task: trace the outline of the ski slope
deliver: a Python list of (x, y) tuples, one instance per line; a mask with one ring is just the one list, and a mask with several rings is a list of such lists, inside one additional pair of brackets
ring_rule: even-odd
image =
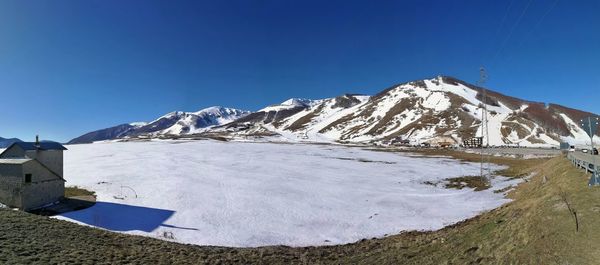
[[(248, 247), (271, 245), (303, 246), (340, 244), (354, 242), (364, 238), (380, 237), (410, 230), (435, 230), (497, 207), (509, 201), (503, 194), (492, 192), (517, 183), (501, 177), (494, 178), (493, 189), (477, 192), (470, 189), (456, 190), (443, 188), (443, 178), (479, 174), (479, 164), (461, 162), (441, 157), (429, 158), (394, 153), (370, 151), (342, 146), (204, 141), (149, 141), (151, 142), (101, 143), (68, 146), (64, 159), (67, 185), (75, 185), (97, 192), (99, 202), (91, 208), (56, 216), (62, 219), (124, 233), (142, 235), (191, 244)], [(440, 184), (427, 186), (426, 181)]]

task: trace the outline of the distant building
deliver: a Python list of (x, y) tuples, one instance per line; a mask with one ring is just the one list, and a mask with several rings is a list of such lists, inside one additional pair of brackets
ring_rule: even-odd
[(463, 142), (463, 146), (466, 148), (478, 148), (482, 147), (483, 143), (483, 137), (476, 137), (468, 139), (464, 141)]
[(451, 137), (445, 136), (439, 136), (441, 137), (436, 137), (427, 141), (426, 142), (431, 146), (436, 147), (440, 147), (444, 148), (451, 147), (455, 145), (456, 145), (456, 141)]
[(390, 145), (401, 146), (407, 146), (411, 144), (410, 140), (406, 139), (401, 138), (403, 137), (396, 137), (392, 139), (390, 139), (388, 144)]
[(568, 142), (561, 142), (560, 145), (560, 149), (563, 150), (568, 150), (572, 147), (571, 146)]
[(36, 142), (16, 142), (9, 146), (4, 152), (0, 153), (0, 203), (23, 210), (31, 210), (60, 200), (64, 195), (65, 180), (63, 176), (63, 151), (67, 150), (63, 145), (53, 142), (39, 142), (36, 138)]

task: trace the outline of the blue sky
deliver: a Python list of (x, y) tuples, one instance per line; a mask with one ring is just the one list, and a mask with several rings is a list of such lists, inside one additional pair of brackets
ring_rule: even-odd
[(0, 136), (32, 140), (37, 133), (43, 138), (65, 141), (89, 131), (132, 121), (147, 121), (174, 110), (194, 111), (215, 105), (255, 110), (291, 97), (318, 98), (331, 97), (345, 93), (373, 94), (393, 84), (443, 74), (474, 83), (478, 78), (480, 65), (487, 67), (489, 78), (487, 86), (502, 93), (531, 100), (557, 103), (599, 113), (600, 67), (600, 1), (532, 0), (493, 1), (489, 0), (457, 1), (293, 1), (282, 0), (164, 1), (22, 1), (2, 0), (0, 6)]

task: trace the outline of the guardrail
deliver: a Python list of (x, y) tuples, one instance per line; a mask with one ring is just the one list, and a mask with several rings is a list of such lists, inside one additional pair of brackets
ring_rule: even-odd
[(581, 169), (585, 169), (586, 171), (590, 173), (594, 173), (595, 171), (595, 167), (599, 166), (588, 161), (581, 159), (578, 158), (575, 154), (571, 153), (570, 152), (567, 156), (568, 159), (577, 167)]
[[(600, 164), (588, 161), (589, 160), (583, 159), (580, 157), (582, 156), (572, 152), (567, 155), (567, 158), (578, 168), (583, 169), (587, 172), (592, 174), (588, 184), (590, 186), (595, 186), (600, 185)], [(597, 161), (596, 159), (592, 159), (593, 161)], [(594, 158), (594, 156), (591, 157)]]

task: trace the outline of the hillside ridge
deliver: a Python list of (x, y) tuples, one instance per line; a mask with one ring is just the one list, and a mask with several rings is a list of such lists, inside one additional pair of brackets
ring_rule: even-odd
[(142, 126), (137, 127), (125, 124), (92, 132), (72, 140), (68, 143), (77, 143), (141, 137), (145, 138), (214, 135), (231, 139), (254, 137), (268, 137), (275, 141), (330, 142), (380, 144), (401, 141), (417, 144), (425, 143), (436, 144), (441, 142), (459, 145), (464, 141), (482, 135), (481, 124), (482, 106), (487, 105), (490, 132), (489, 145), (500, 146), (510, 145), (547, 147), (558, 146), (560, 142), (569, 142), (573, 144), (585, 144), (589, 139), (577, 123), (581, 118), (595, 114), (555, 104), (520, 99), (487, 89), (484, 97), (483, 88), (450, 76), (439, 76), (434, 78), (417, 80), (393, 85), (372, 96), (345, 94), (334, 98), (314, 99), (291, 98), (279, 104), (270, 105), (255, 112), (235, 111), (217, 123), (187, 112), (172, 112)]

